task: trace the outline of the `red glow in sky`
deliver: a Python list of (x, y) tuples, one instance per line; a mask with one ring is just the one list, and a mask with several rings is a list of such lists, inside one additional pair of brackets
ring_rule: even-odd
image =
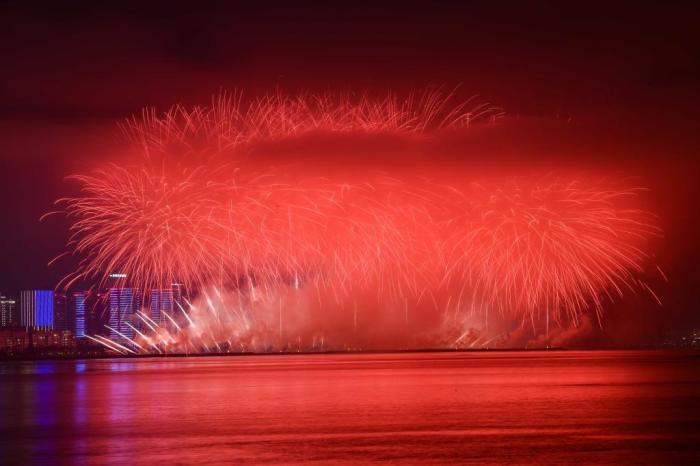
[(256, 99), (279, 88), (284, 95), (333, 92), (409, 95), (410, 90), (437, 83), (450, 90), (457, 87), (458, 101), (476, 94), (508, 111), (500, 123), (415, 141), (402, 135), (331, 136), (321, 134), (256, 143), (248, 153), (263, 166), (283, 167), (296, 183), (303, 176), (349, 177), (353, 183), (366, 181), (369, 172), (411, 180), (427, 175), (451, 186), (485, 180), (585, 173), (602, 183), (619, 182), (622, 189), (644, 187), (634, 208), (657, 215), (647, 223), (660, 227), (664, 236), (649, 235), (649, 245), (642, 248), (645, 264), (658, 264), (668, 277), (667, 283), (652, 266), (641, 278), (663, 302), (661, 309), (650, 294), (628, 293), (606, 305), (607, 340), (647, 341), (662, 329), (683, 329), (697, 323), (697, 219), (692, 207), (698, 196), (696, 116), (698, 98), (697, 33), (690, 8), (678, 4), (658, 9), (625, 2), (614, 6), (579, 8), (565, 5), (507, 6), (471, 5), (436, 7), (426, 10), (403, 5), (377, 6), (357, 11), (316, 10), (304, 13), (290, 7), (276, 10), (237, 10), (233, 7), (169, 9), (95, 7), (75, 14), (56, 8), (9, 7), (3, 12), (2, 49), (6, 72), (0, 77), (2, 154), (4, 164), (2, 216), (14, 227), (7, 229), (1, 258), (13, 267), (2, 269), (0, 288), (52, 287), (76, 265), (69, 260), (47, 269), (46, 262), (63, 251), (69, 225), (56, 217), (37, 222), (56, 198), (76, 195), (76, 185), (63, 177), (124, 159), (124, 147), (113, 124), (154, 105), (158, 113), (174, 104), (203, 105), (221, 89), (245, 89), (245, 99)]

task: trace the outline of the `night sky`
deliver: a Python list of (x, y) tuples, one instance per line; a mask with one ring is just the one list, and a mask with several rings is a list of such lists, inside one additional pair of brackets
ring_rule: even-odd
[(669, 283), (651, 280), (664, 304), (661, 308), (638, 298), (620, 302), (610, 318), (610, 328), (625, 328), (630, 339), (645, 343), (658, 331), (683, 331), (699, 324), (698, 209), (700, 170), (697, 108), (700, 103), (700, 10), (689, 2), (586, 2), (577, 7), (557, 2), (465, 2), (451, 6), (392, 4), (386, 6), (305, 8), (294, 6), (238, 9), (229, 5), (203, 6), (197, 1), (183, 8), (147, 2), (115, 6), (92, 5), (74, 9), (9, 2), (0, 9), (0, 48), (3, 64), (0, 76), (0, 175), (2, 234), (0, 245), (0, 290), (11, 295), (24, 288), (52, 288), (71, 266), (68, 262), (47, 269), (47, 261), (65, 250), (67, 222), (56, 217), (40, 223), (39, 216), (53, 209), (53, 202), (76, 188), (63, 177), (101, 163), (120, 142), (116, 123), (148, 106), (164, 109), (175, 103), (205, 103), (221, 89), (242, 89), (253, 97), (277, 88), (292, 92), (332, 90), (406, 91), (427, 86), (443, 86), (467, 96), (477, 94), (508, 112), (499, 136), (469, 140), (468, 148), (498, 155), (500, 163), (535, 164), (545, 159), (556, 165), (577, 160), (598, 160), (617, 174), (635, 177), (651, 189), (650, 205), (658, 214), (666, 235), (655, 248), (656, 260), (668, 275)]

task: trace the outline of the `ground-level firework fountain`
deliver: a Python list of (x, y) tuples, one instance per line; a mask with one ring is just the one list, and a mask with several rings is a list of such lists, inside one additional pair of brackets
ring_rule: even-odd
[(193, 293), (189, 302), (177, 304), (158, 321), (141, 310), (127, 323), (134, 337), (117, 332), (119, 340), (90, 337), (119, 353), (202, 352), (492, 346), (507, 343), (509, 327), (496, 324), (504, 319), (518, 327), (545, 328), (576, 325), (592, 316), (600, 324), (604, 303), (639, 289), (654, 294), (639, 278), (649, 265), (648, 241), (659, 233), (652, 214), (639, 207), (639, 188), (583, 171), (510, 175), (470, 170), (396, 169), (388, 173), (368, 165), (349, 167), (336, 163), (319, 169), (333, 154), (315, 155), (300, 164), (260, 157), (261, 146), (311, 135), (349, 138), (376, 135), (416, 140), (496, 122), (502, 112), (488, 105), (460, 102), (436, 92), (424, 92), (402, 99), (391, 95), (382, 99), (336, 95), (288, 97), (280, 94), (246, 102), (238, 95), (220, 97), (210, 107), (175, 108), (161, 116), (149, 111), (124, 125), (132, 143), (127, 161), (74, 177), (82, 185), (83, 195), (59, 201), (74, 221), (71, 247), (84, 258), (79, 269), (65, 281), (66, 287), (75, 280), (95, 278), (102, 282), (112, 270), (123, 271), (140, 290), (158, 289), (177, 280)]

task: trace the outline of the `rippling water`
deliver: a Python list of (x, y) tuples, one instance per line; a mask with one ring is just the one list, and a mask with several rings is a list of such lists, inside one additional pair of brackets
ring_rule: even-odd
[(563, 351), (557, 352), (434, 353), (256, 356), (0, 363), (0, 464), (142, 464), (147, 465), (273, 463), (359, 464), (364, 462), (513, 464), (517, 463), (672, 464), (700, 464), (700, 353), (644, 351)]

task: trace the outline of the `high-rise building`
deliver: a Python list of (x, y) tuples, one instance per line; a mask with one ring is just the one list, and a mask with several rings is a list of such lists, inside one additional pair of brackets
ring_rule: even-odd
[(54, 292), (51, 290), (23, 290), (20, 296), (20, 324), (26, 328), (34, 328), (47, 330), (53, 328), (54, 320)]
[(86, 333), (86, 311), (87, 303), (90, 292), (88, 291), (79, 291), (71, 293), (70, 307), (71, 313), (73, 316), (73, 324), (72, 329), (77, 339), (78, 338), (83, 338)]
[(17, 308), (15, 299), (5, 296), (0, 294), (0, 327), (7, 327), (16, 326), (18, 322), (17, 315)]
[(164, 313), (168, 313), (171, 317), (175, 306), (173, 289), (169, 289), (155, 289), (151, 290), (150, 300), (150, 318), (156, 323), (160, 325), (166, 320)]
[(72, 330), (72, 316), (67, 301), (66, 293), (55, 292), (54, 295), (53, 305), (54, 321), (54, 329), (59, 331)]
[(120, 273), (114, 273), (110, 275), (111, 286), (109, 290), (109, 334), (111, 339), (121, 339), (124, 337), (133, 338), (135, 332), (132, 327), (136, 323), (134, 317), (135, 313), (141, 308), (141, 294), (139, 289), (126, 287), (126, 274)]

